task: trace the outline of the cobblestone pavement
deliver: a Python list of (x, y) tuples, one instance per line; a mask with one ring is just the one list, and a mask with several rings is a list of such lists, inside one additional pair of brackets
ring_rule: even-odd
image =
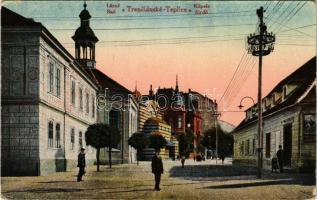
[(164, 172), (161, 184), (162, 191), (154, 191), (154, 178), (150, 170), (150, 162), (140, 162), (139, 166), (132, 164), (116, 165), (111, 169), (106, 166), (101, 166), (101, 172), (96, 172), (96, 167), (94, 166), (88, 168), (83, 182), (76, 183), (76, 170), (68, 172), (56, 173), (48, 176), (34, 177), (2, 177), (1, 182), (1, 191), (2, 199), (107, 199), (258, 199), (314, 199), (314, 184), (313, 175), (280, 174), (276, 173), (264, 172), (262, 179), (257, 179), (255, 175), (255, 171), (248, 168), (238, 167), (233, 167), (228, 159), (223, 165), (219, 160), (216, 166), (215, 161), (197, 162), (190, 160), (186, 160), (185, 164), (185, 168), (181, 168), (180, 161), (164, 161)]

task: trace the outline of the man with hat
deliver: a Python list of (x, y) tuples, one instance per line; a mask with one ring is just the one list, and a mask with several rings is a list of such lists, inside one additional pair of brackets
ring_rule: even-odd
[(153, 175), (154, 173), (155, 179), (155, 190), (159, 191), (160, 190), (161, 190), (159, 186), (160, 185), (161, 175), (162, 174), (164, 170), (163, 169), (163, 164), (162, 159), (159, 155), (159, 151), (156, 151), (155, 155), (152, 158), (152, 164), (151, 162), (152, 170)]
[(79, 172), (77, 178), (77, 182), (78, 182), (82, 181), (82, 177), (85, 173), (85, 168), (86, 164), (85, 159), (85, 149), (86, 148), (82, 147), (79, 154), (78, 155), (78, 162), (77, 167), (79, 167)]

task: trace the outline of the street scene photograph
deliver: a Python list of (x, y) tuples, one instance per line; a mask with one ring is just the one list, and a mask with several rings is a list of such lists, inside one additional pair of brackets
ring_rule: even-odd
[(0, 199), (220, 199), (269, 199), (316, 200), (316, 1), (124, 1), (86, 0), (62, 1), (3, 0), (1, 6), (1, 174)]

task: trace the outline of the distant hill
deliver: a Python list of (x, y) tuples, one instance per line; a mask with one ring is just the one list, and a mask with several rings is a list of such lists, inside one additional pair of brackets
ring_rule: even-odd
[(223, 130), (229, 133), (235, 128), (235, 126), (225, 121), (219, 120), (218, 121), (218, 122)]

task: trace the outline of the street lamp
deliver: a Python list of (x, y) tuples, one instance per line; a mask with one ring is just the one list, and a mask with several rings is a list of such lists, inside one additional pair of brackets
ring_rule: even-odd
[(242, 104), (243, 100), (249, 98), (247, 99), (251, 99), (253, 103), (254, 106), (255, 102), (253, 98), (249, 96), (246, 96), (242, 98), (239, 105), (238, 106), (239, 109), (241, 110), (244, 106)]
[(247, 49), (249, 54), (250, 53), (254, 56), (258, 56), (259, 58), (259, 64), (258, 87), (258, 166), (257, 177), (261, 179), (261, 173), (263, 154), (262, 150), (263, 148), (263, 140), (262, 107), (262, 57), (268, 55), (272, 52), (274, 48), (275, 36), (272, 32), (270, 33), (267, 32), (267, 27), (263, 21), (263, 16), (265, 11), (262, 6), (261, 8), (257, 9), (256, 13), (259, 19), (259, 26), (257, 32), (253, 34), (251, 34), (247, 37), (248, 49)]
[(187, 125), (188, 129), (190, 129), (191, 125), (189, 122)]

